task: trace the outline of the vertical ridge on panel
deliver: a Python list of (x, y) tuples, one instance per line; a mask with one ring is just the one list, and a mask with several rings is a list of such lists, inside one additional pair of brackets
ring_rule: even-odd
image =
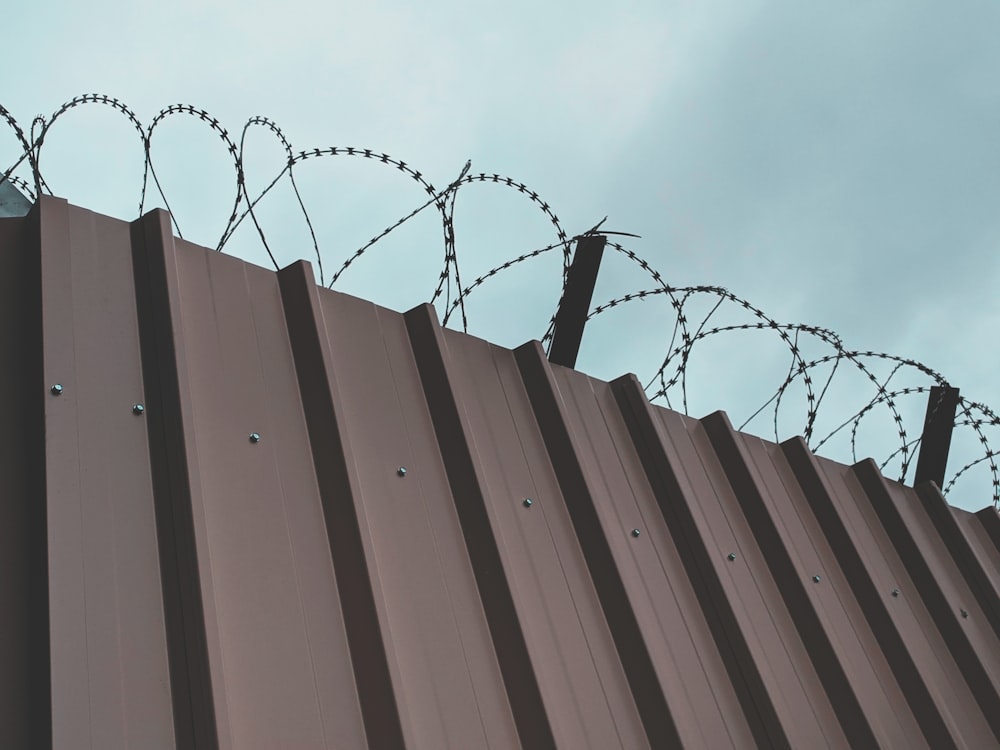
[(994, 544), (989, 532), (986, 527), (989, 522), (989, 514), (996, 518), (997, 512), (994, 508), (990, 507), (974, 513), (955, 507), (950, 507), (950, 511), (960, 526), (975, 556), (978, 563), (983, 569), (989, 588), (996, 599), (1000, 600), (1000, 547)]
[[(469, 448), (490, 523), (538, 687), (556, 745), (577, 750), (648, 749), (649, 742), (627, 678), (539, 428), (513, 352), (476, 337), (434, 326), (440, 333), (440, 347), (447, 370), (447, 377)], [(725, 733), (710, 721), (703, 734), (714, 739)], [(697, 672), (687, 684), (702, 696)], [(434, 375), (427, 388), (440, 388), (440, 380)], [(448, 445), (448, 434), (440, 444)]]
[[(726, 669), (698, 595), (666, 521), (640, 455), (633, 442), (627, 417), (612, 385), (559, 366), (550, 369), (564, 407), (562, 413), (596, 513), (658, 679), (658, 685), (636, 689), (659, 689), (675, 721), (684, 748), (741, 748), (753, 744), (752, 732), (732, 683), (725, 677)], [(686, 675), (682, 683), (674, 679), (677, 674)]]
[(995, 508), (991, 506), (974, 513), (954, 509), (955, 514), (962, 514), (962, 521), (968, 535), (972, 538), (977, 549), (979, 558), (987, 572), (990, 583), (994, 590), (1000, 590), (1000, 514)]
[(62, 393), (47, 402), (47, 487), (52, 674), (53, 742), (58, 748), (67, 745), (113, 750), (136, 745), (152, 748), (173, 747), (173, 725), (145, 418), (136, 415), (133, 406), (144, 401), (129, 230), (128, 224), (50, 199), (42, 199), (43, 222), (60, 229), (42, 241), (43, 309), (46, 381), (61, 383)]
[(0, 219), (0, 416), (0, 478), (5, 493), (0, 503), (0, 630), (4, 635), (0, 642), (0, 747), (51, 749), (52, 725), (50, 686), (49, 613), (45, 486), (45, 398), (49, 395), (43, 372), (43, 351), (40, 248), (41, 208), (37, 202), (26, 218)]
[(351, 488), (392, 685), (407, 747), (435, 750), (519, 746), (518, 735), (457, 510), (403, 315), (355, 297), (317, 288), (324, 346), (333, 356), (327, 361), (330, 392), (350, 473)]
[(314, 278), (309, 263), (300, 261), (278, 272), (281, 295), (300, 387), (319, 486), (328, 536), (368, 744), (374, 750), (405, 747), (406, 743), (373, 591), (373, 574), (367, 561), (356, 509), (357, 491), (351, 474), (349, 450), (339, 425), (332, 378), (332, 356), (327, 341)]
[(684, 491), (682, 498), (691, 498), (690, 512), (696, 520), (699, 533), (712, 553), (712, 563), (731, 605), (733, 615), (781, 726), (781, 738), (791, 747), (835, 747), (847, 744), (847, 739), (835, 713), (767, 562), (761, 543), (747, 519), (703, 422), (666, 409), (654, 408), (654, 417), (666, 439), (663, 443)]
[(131, 232), (144, 385), (148, 404), (147, 413), (153, 486), (176, 738), (179, 747), (208, 750), (219, 748), (216, 704), (209, 663), (209, 652), (192, 502), (191, 472), (184, 415), (190, 407), (182, 390), (181, 377), (184, 355), (178, 313), (179, 305), (173, 239), (168, 213), (157, 209), (132, 223)]
[(831, 546), (837, 550), (838, 561), (895, 675), (898, 684), (929, 745), (934, 748), (959, 747), (962, 742), (953, 733), (950, 723), (942, 716), (942, 709), (930, 691), (923, 673), (918, 667), (910, 650), (885, 603), (885, 592), (880, 593), (864, 559), (833, 499), (833, 493), (816, 464), (816, 459), (802, 438), (796, 437), (782, 443), (781, 447), (807, 499)]
[(59, 747), (72, 739), (86, 748), (92, 747), (88, 662), (87, 633), (82, 625), (86, 617), (85, 543), (80, 532), (85, 520), (78, 484), (81, 475), (80, 438), (80, 386), (74, 353), (73, 289), (71, 275), (71, 244), (68, 203), (62, 199), (44, 197), (38, 203), (41, 265), (44, 378), (49, 382), (61, 384), (61, 395), (47, 399), (45, 414), (45, 455), (49, 596), (49, 623), (53, 746)]
[(636, 447), (657, 497), (661, 512), (679, 548), (722, 656), (728, 674), (759, 746), (788, 747), (788, 742), (765, 685), (732, 609), (732, 605), (712, 564), (710, 554), (678, 480), (677, 472), (663, 448), (663, 439), (658, 430), (652, 412), (653, 408), (634, 375), (628, 375), (611, 382)]
[[(804, 582), (810, 574), (802, 568), (802, 560), (797, 568), (782, 531), (764, 499), (759, 477), (752, 475), (752, 462), (724, 412), (716, 412), (701, 420), (712, 442), (731, 485), (758, 542), (800, 636), (846, 735), (854, 747), (875, 747), (887, 738), (876, 739), (873, 721), (877, 726), (878, 717), (869, 717), (863, 707), (845, 667), (844, 646), (835, 643)], [(832, 571), (823, 570), (821, 581), (828, 589), (833, 582)], [(868, 703), (868, 710), (886, 709), (883, 705), (875, 707)]]
[(976, 517), (985, 529), (989, 537), (998, 551), (1000, 551), (1000, 512), (995, 508), (991, 507), (987, 507), (976, 513)]
[(220, 744), (239, 750), (268, 750), (279, 747), (337, 748), (362, 745), (365, 734), (331, 556), (305, 414), (277, 274), (234, 257), (176, 240), (176, 263), (186, 361), (185, 379), (191, 414), (189, 446), (195, 451), (198, 469), (193, 496), (202, 573), (210, 578), (203, 588), (207, 633), (217, 641), (210, 653), (214, 690), (225, 697), (226, 726), (220, 726)]
[(678, 747), (682, 745), (675, 718), (671, 713), (659, 684), (659, 678), (601, 524), (563, 412), (559, 390), (540, 344), (535, 340), (515, 349), (515, 356), (552, 464), (560, 485), (606, 618), (611, 630), (649, 740), (653, 747)]
[(510, 589), (485, 506), (481, 480), (471, 454), (469, 430), (461, 415), (449, 373), (444, 341), (433, 306), (423, 305), (404, 314), (425, 394), (471, 560), (521, 742), (524, 747), (537, 748), (555, 747), (555, 742), (515, 608)]
[[(996, 738), (1000, 741), (1000, 696), (997, 684), (1000, 672), (994, 675), (991, 668), (1000, 655), (997, 639), (991, 628), (982, 629), (985, 616), (960, 577), (952, 574), (953, 564), (939, 539), (922, 534), (919, 543), (914, 535), (922, 533), (918, 519), (911, 516), (923, 510), (919, 503), (910, 498), (901, 498), (889, 488), (888, 482), (870, 458), (855, 465), (853, 469), (900, 557), (908, 569), (926, 606)], [(899, 505), (910, 501), (911, 507), (904, 509)]]
[(923, 505), (924, 509), (944, 543), (958, 569), (967, 582), (996, 636), (1000, 638), (1000, 599), (997, 588), (1000, 581), (992, 581), (987, 571), (983, 566), (947, 502), (934, 482), (927, 482), (914, 489)]

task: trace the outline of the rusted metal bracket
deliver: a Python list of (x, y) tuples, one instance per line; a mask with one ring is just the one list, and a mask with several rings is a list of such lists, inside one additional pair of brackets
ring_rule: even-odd
[(957, 407), (959, 402), (959, 389), (948, 386), (932, 386), (930, 392), (914, 479), (914, 486), (926, 480), (932, 480), (938, 485), (939, 489), (943, 489), (946, 468)]
[(550, 362), (571, 368), (575, 367), (606, 241), (606, 235), (589, 233), (579, 237), (573, 260), (569, 269), (565, 293), (556, 314), (553, 338), (548, 357)]

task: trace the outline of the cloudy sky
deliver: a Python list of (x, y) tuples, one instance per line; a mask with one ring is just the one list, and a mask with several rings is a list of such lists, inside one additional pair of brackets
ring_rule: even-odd
[[(414, 166), (441, 189), (472, 159), (472, 173), (499, 173), (526, 184), (548, 201), (571, 236), (608, 217), (606, 228), (640, 234), (624, 241), (675, 286), (724, 285), (781, 323), (806, 323), (836, 330), (848, 349), (875, 350), (922, 361), (962, 389), (963, 396), (999, 409), (1000, 237), (1000, 5), (989, 0), (879, 0), (833, 4), (724, 0), (694, 2), (400, 3), (116, 2), (28, 4), (5, 10), (0, 101), (25, 127), (79, 93), (100, 92), (121, 98), (147, 124), (170, 103), (189, 103), (212, 112), (236, 139), (248, 118), (263, 114), (279, 124), (295, 149), (353, 145), (383, 151)], [(88, 105), (65, 114), (49, 132), (42, 154), (42, 171), (53, 192), (92, 209), (130, 219), (138, 212), (143, 153), (126, 120), (109, 109)], [(329, 272), (376, 233), (425, 201), (420, 188), (390, 167), (339, 157), (304, 161), (295, 172)], [(175, 117), (156, 129), (152, 157), (181, 232), (197, 243), (215, 246), (233, 204), (232, 165), (218, 137), (192, 118)], [(789, 370), (788, 352), (770, 333), (716, 335), (694, 347), (689, 373), (688, 410), (696, 417), (724, 407), (738, 426), (770, 396)], [(555, 242), (554, 228), (530, 202), (510, 188), (478, 183), (463, 187), (455, 204), (456, 240), (464, 282), (523, 252)], [(336, 287), (402, 310), (429, 298), (443, 256), (440, 221), (427, 210), (379, 243), (344, 274)], [(549, 252), (486, 284), (469, 299), (469, 331), (511, 347), (543, 333), (559, 293), (560, 258)], [(674, 319), (663, 297), (617, 307), (590, 322), (579, 367), (605, 379), (633, 370), (647, 383), (667, 352)], [(281, 265), (311, 253), (309, 237), (286, 179), (260, 203), (260, 219)], [(815, 443), (875, 395), (861, 376), (839, 373), (821, 412)], [(285, 157), (274, 138), (256, 127), (246, 137), (247, 184), (255, 195), (281, 170)], [(606, 254), (595, 303), (654, 286), (624, 255)], [(883, 408), (859, 434), (858, 454), (883, 458), (896, 448), (890, 413)], [(977, 509), (991, 501), (989, 472), (979, 470), (954, 486), (951, 502)], [(254, 262), (269, 263), (248, 221), (226, 248)], [(779, 438), (803, 430), (805, 404), (799, 392), (782, 407)], [(976, 457), (974, 434), (957, 435), (950, 470)], [(0, 129), (0, 170), (20, 156), (15, 138)], [(918, 396), (900, 407), (918, 434), (925, 402)], [(708, 327), (753, 321), (724, 304)], [(820, 451), (849, 461), (846, 430)], [(715, 300), (693, 298), (689, 317), (707, 314)], [(773, 417), (765, 416), (747, 429), (774, 437)], [(892, 385), (929, 385), (929, 380), (900, 372)], [(830, 348), (802, 343), (807, 357), (822, 357)]]

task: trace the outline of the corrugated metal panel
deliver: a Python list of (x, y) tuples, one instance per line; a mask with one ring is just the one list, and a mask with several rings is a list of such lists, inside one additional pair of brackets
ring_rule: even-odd
[(549, 363), (536, 342), (511, 351), (441, 327), (429, 305), (401, 314), (318, 287), (306, 262), (274, 273), (174, 238), (166, 215), (157, 211), (129, 225), (45, 197), (26, 218), (0, 219), (0, 746), (15, 748), (453, 748), (1000, 747), (1000, 519), (992, 508), (973, 514), (948, 507), (934, 485), (910, 489), (883, 478), (871, 461), (848, 467), (814, 456), (799, 438), (777, 445), (735, 431), (721, 412), (698, 421), (649, 404), (634, 376), (606, 383)]

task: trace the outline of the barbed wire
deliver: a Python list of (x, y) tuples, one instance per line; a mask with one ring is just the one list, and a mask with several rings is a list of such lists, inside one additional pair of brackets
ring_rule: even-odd
[[(379, 150), (352, 146), (334, 146), (296, 151), (280, 127), (270, 118), (254, 115), (243, 124), (238, 141), (207, 111), (188, 104), (173, 104), (159, 111), (147, 125), (121, 100), (102, 94), (85, 94), (69, 100), (48, 117), (34, 117), (27, 132), (2, 104), (0, 115), (21, 150), (1, 176), (33, 200), (43, 193), (53, 194), (41, 170), (43, 147), (55, 124), (76, 108), (91, 105), (109, 108), (126, 118), (143, 148), (143, 172), (137, 215), (145, 212), (151, 186), (167, 209), (179, 238), (184, 236), (154, 168), (152, 145), (155, 131), (170, 118), (185, 117), (199, 121), (218, 137), (228, 153), (234, 177), (232, 210), (214, 249), (223, 252), (238, 229), (248, 218), (273, 266), (279, 266), (256, 212), (262, 200), (287, 177), (310, 238), (321, 285), (333, 287), (349, 267), (390, 234), (429, 208), (437, 212), (441, 222), (444, 256), (430, 303), (441, 304), (443, 326), (459, 313), (462, 331), (468, 331), (467, 298), (506, 270), (557, 250), (561, 252), (561, 293), (541, 339), (546, 348), (552, 344), (556, 313), (565, 294), (573, 242), (588, 232), (568, 236), (550, 204), (526, 184), (496, 173), (471, 173), (470, 161), (444, 189), (437, 189), (420, 170)], [(593, 308), (587, 320), (629, 303), (666, 297), (673, 319), (662, 363), (644, 386), (650, 400), (676, 409), (673, 396), (679, 396), (679, 410), (688, 413), (689, 369), (696, 343), (732, 333), (758, 331), (772, 333), (789, 352), (789, 368), (771, 395), (738, 426), (742, 431), (770, 411), (774, 440), (780, 440), (779, 417), (791, 392), (799, 386), (804, 395), (797, 432), (818, 452), (843, 431), (848, 430), (851, 459), (857, 461), (858, 430), (875, 413), (888, 413), (899, 445), (879, 463), (884, 472), (892, 461), (899, 461), (898, 481), (905, 482), (921, 439), (922, 423), (908, 430), (901, 402), (930, 393), (930, 386), (950, 386), (947, 378), (918, 361), (881, 352), (851, 350), (833, 330), (799, 323), (780, 323), (750, 302), (719, 286), (673, 286), (646, 260), (618, 242), (606, 242), (608, 247), (651, 279), (652, 286), (611, 299)], [(415, 183), (425, 197), (420, 204), (383, 229), (347, 257), (327, 281), (322, 252), (309, 211), (295, 179), (295, 167), (309, 160), (344, 157), (361, 159), (391, 168)], [(454, 214), (458, 191), (473, 184), (496, 185), (524, 196), (545, 217), (555, 231), (555, 241), (510, 257), (463, 286), (456, 244)], [(986, 405), (960, 397), (954, 427), (970, 430), (982, 452), (953, 473), (942, 489), (945, 496), (969, 470), (984, 464), (992, 480), (992, 503), (1000, 510), (1000, 452), (990, 446), (990, 429), (1000, 427), (1000, 418)], [(870, 397), (830, 431), (816, 432), (821, 408), (843, 366), (856, 370), (868, 385)], [(255, 127), (274, 137), (284, 154), (284, 165), (257, 195), (251, 196), (247, 188), (245, 150), (247, 135)], [(893, 384), (905, 373), (922, 379), (921, 383), (898, 387)], [(745, 319), (721, 324), (717, 316), (734, 311)], [(805, 348), (820, 346), (824, 353), (806, 358)], [(889, 374), (878, 377), (878, 366), (889, 366)], [(932, 415), (940, 404), (931, 404)]]

